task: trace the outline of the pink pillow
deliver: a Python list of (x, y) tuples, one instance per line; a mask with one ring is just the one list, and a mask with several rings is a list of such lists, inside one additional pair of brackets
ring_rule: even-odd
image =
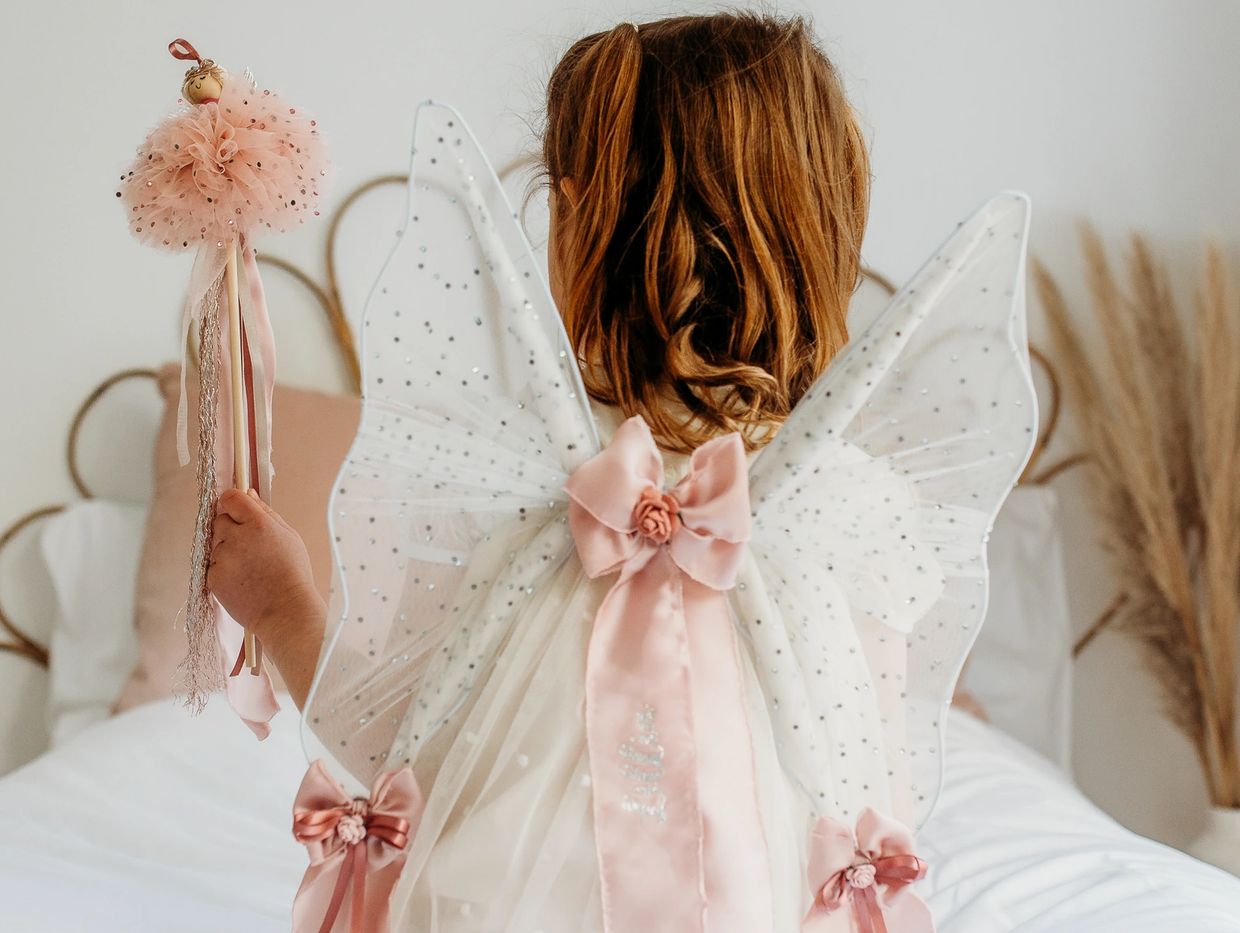
[[(138, 660), (112, 710), (117, 712), (173, 694), (175, 671), (187, 648), (180, 613), (186, 599), (196, 497), (194, 466), (196, 443), (193, 417), (190, 426), (191, 463), (183, 468), (177, 462), (175, 436), (179, 365), (171, 362), (159, 370), (158, 383), (165, 405), (154, 452), (154, 489), (137, 576), (135, 599), (135, 622), (138, 639)], [(298, 531), (307, 545), (317, 586), (326, 601), (331, 578), (331, 556), (327, 524), (327, 503), (331, 487), (356, 433), (361, 400), (276, 385), (273, 397), (273, 506)], [(195, 378), (186, 380), (191, 417), (196, 410)], [(270, 670), (277, 691), (284, 688), (275, 667)]]

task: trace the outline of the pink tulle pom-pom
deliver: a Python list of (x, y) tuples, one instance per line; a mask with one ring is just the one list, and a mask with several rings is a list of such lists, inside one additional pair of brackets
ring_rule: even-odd
[(272, 92), (256, 89), (241, 79), (226, 80), (219, 101), (189, 106), (156, 126), (141, 147), (117, 194), (125, 206), (131, 231), (144, 243), (177, 251), (213, 241), (222, 246), (232, 242), (238, 233), (270, 229), (282, 231), (314, 214), (328, 166), (326, 149), (313, 119)]

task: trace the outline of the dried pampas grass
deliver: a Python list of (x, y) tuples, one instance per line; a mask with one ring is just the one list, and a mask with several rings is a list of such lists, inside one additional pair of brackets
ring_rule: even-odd
[(1240, 760), (1237, 715), (1240, 687), (1237, 659), (1240, 618), (1240, 312), (1220, 248), (1207, 246), (1204, 283), (1195, 296), (1196, 312), (1190, 324), (1182, 316), (1174, 300), (1168, 274), (1140, 235), (1132, 235), (1126, 289), (1111, 270), (1097, 230), (1085, 225), (1081, 232), (1090, 296), (1104, 349), (1089, 353), (1057, 284), (1040, 261), (1032, 261), (1034, 283), (1047, 314), (1060, 368), (1087, 446), (1096, 490), (1095, 502), (1121, 591), (1114, 607), (1115, 624), (1144, 647), (1146, 659), (1162, 690), (1166, 716), (1193, 742), (1212, 801), (1217, 806), (1240, 807)]

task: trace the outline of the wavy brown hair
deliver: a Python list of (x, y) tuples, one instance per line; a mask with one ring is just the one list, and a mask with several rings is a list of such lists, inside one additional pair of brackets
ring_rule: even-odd
[(860, 277), (860, 249), (869, 209), (870, 169), (864, 137), (837, 74), (803, 20), (750, 13), (674, 17), (637, 26), (627, 23), (576, 41), (549, 78), (543, 148), (545, 178), (555, 189), (555, 256), (564, 284), (560, 310), (592, 398), (644, 417), (662, 447), (687, 452), (718, 433), (739, 430), (751, 450), (765, 443), (847, 340), (846, 310)]

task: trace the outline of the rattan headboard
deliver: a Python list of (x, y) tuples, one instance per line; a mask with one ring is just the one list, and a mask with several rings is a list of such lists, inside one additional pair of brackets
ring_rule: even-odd
[[(329, 321), (334, 342), (345, 363), (353, 391), (360, 395), (362, 378), (360, 362), (353, 333), (344, 310), (336, 272), (336, 247), (341, 221), (350, 208), (365, 194), (381, 186), (406, 184), (407, 175), (391, 174), (373, 178), (351, 190), (332, 213), (329, 222), (324, 255), (324, 285), (295, 265), (279, 257), (259, 255), (259, 262), (283, 271), (305, 287), (318, 301)], [(1060, 420), (1060, 387), (1054, 371), (1045, 355), (1035, 347), (1030, 347), (1031, 355), (1041, 366), (1049, 387), (1049, 397), (1035, 449), (1020, 479), (1023, 484), (1042, 484), (1083, 460), (1083, 455), (1070, 456), (1035, 472)], [(123, 370), (108, 377), (92, 390), (77, 409), (70, 426), (66, 444), (66, 466), (75, 488), (83, 499), (94, 498), (79, 467), (77, 446), (82, 424), (99, 399), (118, 383), (137, 378), (155, 380), (155, 369), (136, 368)], [(14, 624), (0, 600), (0, 626), (8, 635), (8, 640), (0, 640), (0, 652), (14, 653), (44, 667), (49, 663), (49, 650)], [(63, 503), (35, 508), (16, 519), (0, 535), (0, 553), (26, 528), (41, 519), (62, 511), (67, 505)], [(898, 290), (889, 278), (867, 267), (862, 274), (891, 295)], [(509, 163), (499, 173), (504, 179), (528, 167), (530, 159), (522, 158)]]
[[(336, 272), (336, 247), (341, 221), (351, 206), (367, 192), (385, 185), (405, 185), (406, 176), (394, 174), (374, 178), (352, 190), (332, 213), (329, 221), (324, 258), (325, 283), (321, 284), (298, 266), (277, 256), (259, 255), (259, 263), (281, 270), (305, 287), (315, 298), (328, 318), (334, 343), (345, 365), (352, 391), (361, 393), (361, 367), (353, 332), (344, 310)], [(113, 374), (97, 385), (80, 404), (71, 421), (65, 447), (66, 467), (75, 489), (84, 500), (95, 497), (84, 478), (78, 458), (78, 443), (83, 423), (98, 401), (113, 387), (122, 382), (134, 379), (147, 379), (155, 383), (156, 370), (152, 368), (131, 368)], [(0, 642), (0, 651), (16, 654), (44, 667), (49, 663), (49, 649), (16, 625), (0, 601), (0, 626), (6, 635)], [(16, 518), (0, 535), (0, 554), (25, 529), (37, 521), (62, 511), (66, 503), (39, 506)], [(191, 358), (197, 358), (191, 337)]]

